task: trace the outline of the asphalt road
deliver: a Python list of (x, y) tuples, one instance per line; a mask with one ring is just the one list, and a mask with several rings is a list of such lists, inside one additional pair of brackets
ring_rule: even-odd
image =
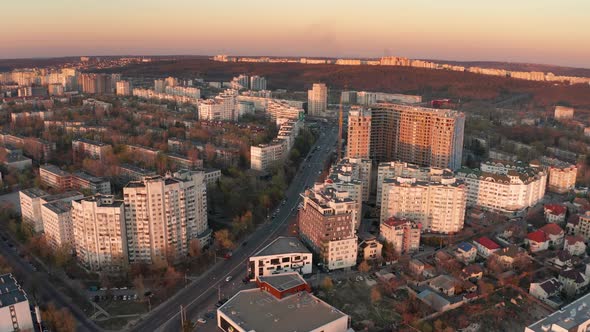
[[(218, 293), (227, 298), (231, 297), (240, 289), (246, 287), (241, 285), (241, 279), (246, 275), (248, 258), (257, 251), (288, 230), (289, 222), (296, 214), (300, 198), (299, 194), (308, 186), (312, 186), (317, 178), (335, 145), (337, 136), (337, 127), (328, 125), (312, 149), (321, 146), (319, 150), (309, 156), (308, 160), (303, 163), (289, 187), (285, 193), (285, 204), (281, 205), (276, 217), (267, 223), (262, 225), (247, 239), (245, 245), (238, 246), (229, 260), (225, 260), (212, 267), (200, 281), (194, 281), (167, 301), (156, 308), (133, 327), (131, 331), (180, 331), (180, 318), (179, 311), (181, 305), (186, 309), (187, 317), (195, 321), (199, 314), (209, 310), (218, 298)], [(232, 281), (226, 283), (225, 278), (232, 276)], [(215, 321), (209, 321), (206, 325), (214, 325)]]
[[(35, 284), (36, 297), (45, 303), (53, 302), (59, 308), (66, 308), (72, 313), (78, 324), (78, 331), (103, 331), (99, 327), (86, 316), (76, 305), (53, 286), (48, 280), (46, 272), (35, 272), (32, 267), (19, 256), (15, 249), (18, 245), (12, 248), (4, 241), (0, 240), (0, 252), (10, 265), (15, 273), (18, 273), (18, 281), (26, 290), (28, 285)], [(27, 293), (29, 300), (33, 299), (31, 295)], [(30, 304), (34, 304), (32, 300)], [(9, 239), (11, 243), (15, 244)]]

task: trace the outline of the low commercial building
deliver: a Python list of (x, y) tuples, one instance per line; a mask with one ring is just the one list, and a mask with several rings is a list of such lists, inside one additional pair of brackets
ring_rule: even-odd
[(587, 314), (590, 307), (590, 294), (588, 294), (567, 305), (544, 318), (526, 327), (525, 328), (524, 332), (560, 332), (564, 331), (585, 332), (590, 325), (590, 316)]
[(306, 291), (293, 291), (294, 294), (279, 296), (275, 295), (279, 289), (291, 290), (300, 286), (300, 282), (295, 279), (288, 279), (284, 276), (275, 276), (273, 277), (265, 277), (261, 282), (261, 288), (240, 291), (230, 299), (217, 310), (217, 325), (220, 330), (227, 332), (244, 332), (309, 331), (350, 332), (350, 317)]
[(296, 237), (279, 237), (249, 258), (248, 269), (248, 276), (251, 280), (255, 280), (260, 276), (265, 276), (296, 272), (304, 275), (312, 273), (313, 262), (312, 261), (312, 254)]
[(419, 249), (420, 243), (420, 239), (421, 225), (411, 220), (392, 217), (381, 222), (380, 227), (380, 235), (383, 240), (392, 244), (395, 252), (399, 254), (415, 252)]
[(26, 294), (14, 277), (10, 274), (0, 275), (0, 331), (4, 332), (21, 331), (33, 331), (35, 327), (33, 323), (30, 304)]

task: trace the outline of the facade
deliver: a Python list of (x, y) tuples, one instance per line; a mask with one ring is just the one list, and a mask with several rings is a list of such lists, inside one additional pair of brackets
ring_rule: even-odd
[(212, 121), (237, 121), (239, 116), (236, 105), (237, 105), (237, 90), (225, 90), (225, 91), (212, 99), (202, 100), (198, 102), (198, 112), (199, 120)]
[(380, 206), (382, 198), (382, 194), (383, 184), (386, 179), (394, 179), (398, 177), (413, 178), (419, 181), (440, 181), (444, 177), (453, 176), (453, 172), (448, 169), (442, 169), (427, 167), (421, 167), (417, 165), (398, 161), (393, 161), (389, 162), (383, 162), (378, 164), (377, 173), (376, 205)]
[(347, 155), (348, 158), (370, 158), (371, 125), (371, 111), (358, 107), (351, 109), (348, 114), (348, 128)]
[(265, 110), (266, 114), (274, 121), (281, 119), (290, 119), (295, 120), (299, 119), (302, 113), (304, 112), (302, 107), (293, 105), (288, 100), (267, 99)]
[(302, 275), (311, 274), (313, 265), (312, 254), (296, 237), (279, 237), (249, 258), (248, 269), (248, 277), (252, 280), (257, 280), (258, 277), (263, 276), (277, 275), (282, 274), (296, 272)]
[(298, 220), (300, 236), (319, 256), (321, 263), (330, 270), (352, 267), (356, 265), (357, 249), (357, 237), (355, 233), (356, 205), (354, 201), (349, 198), (347, 192), (337, 191), (332, 188), (326, 188), (321, 184), (316, 184), (313, 189), (309, 189), (303, 195), (303, 207), (299, 210)]
[(382, 260), (382, 249), (383, 245), (379, 242), (375, 236), (366, 233), (359, 235), (359, 240), (360, 242), (358, 246), (358, 261), (367, 261)]
[(560, 281), (555, 278), (551, 278), (541, 282), (535, 282), (530, 284), (529, 290), (529, 294), (534, 297), (553, 307), (557, 307), (557, 303), (562, 301), (557, 300), (563, 287), (563, 285)]
[(260, 171), (267, 171), (271, 167), (286, 158), (286, 148), (287, 142), (283, 140), (276, 139), (268, 144), (261, 144), (257, 146), (251, 146), (250, 150), (251, 166), (252, 169)]
[(250, 89), (256, 91), (266, 90), (267, 86), (266, 78), (255, 75), (250, 77)]
[(563, 249), (573, 256), (583, 256), (585, 255), (587, 246), (586, 245), (583, 238), (578, 236), (566, 236), (564, 241), (564, 245)]
[(407, 219), (400, 219), (392, 217), (385, 220), (380, 223), (380, 236), (383, 240), (392, 244), (395, 252), (399, 254), (409, 253), (418, 251), (420, 244), (420, 237), (421, 225)]
[(579, 215), (579, 219), (571, 223), (568, 221), (567, 229), (569, 234), (572, 234), (584, 238), (586, 241), (590, 240), (590, 211), (587, 211), (583, 214)]
[(444, 176), (438, 181), (420, 181), (415, 178), (407, 178), (385, 179), (382, 185), (381, 212), (380, 220), (383, 222), (391, 217), (410, 219), (421, 225), (423, 230), (432, 232), (449, 234), (458, 232), (463, 228), (466, 203), (466, 188), (462, 181), (456, 180), (454, 176)]
[(131, 181), (123, 190), (125, 206), (125, 220), (130, 263), (150, 263), (176, 261), (179, 257), (188, 255), (190, 241), (194, 239), (200, 241), (201, 248), (209, 242), (210, 232), (207, 221), (206, 184), (203, 171), (180, 171), (172, 175), (147, 177), (140, 181)]
[(72, 141), (72, 146), (73, 156), (75, 161), (81, 161), (85, 158), (89, 158), (93, 159), (104, 160), (108, 152), (112, 152), (112, 147), (108, 144), (81, 138)]
[(308, 114), (311, 116), (324, 116), (326, 112), (328, 103), (328, 89), (326, 85), (322, 83), (314, 83), (311, 90), (308, 90)]
[(132, 93), (131, 83), (129, 81), (125, 81), (123, 80), (116, 83), (116, 94), (120, 96), (130, 96)]
[(457, 177), (463, 180), (467, 186), (467, 202), (468, 206), (476, 206), (483, 209), (513, 215), (519, 215), (527, 208), (533, 206), (542, 200), (545, 193), (547, 181), (547, 176), (544, 170), (540, 167), (533, 165), (527, 165), (520, 163), (498, 162), (487, 162), (481, 164), (481, 169), (473, 169), (463, 168), (457, 171)]
[(370, 150), (371, 158), (378, 162), (398, 160), (423, 166), (428, 166), (440, 168), (448, 168), (455, 170), (461, 167), (465, 117), (463, 113), (451, 110), (426, 108), (400, 104), (387, 103), (374, 105), (370, 108), (371, 114), (371, 131)]
[(555, 165), (549, 166), (549, 179), (548, 186), (547, 190), (551, 192), (562, 194), (569, 192), (575, 188), (577, 173), (577, 167), (574, 165), (568, 164), (566, 165)]
[(545, 219), (547, 223), (551, 223), (564, 224), (566, 219), (567, 208), (560, 204), (545, 204), (544, 207), (544, 213)]
[(55, 201), (41, 205), (41, 209), (44, 233), (49, 244), (54, 250), (59, 248), (66, 247), (74, 248), (74, 240), (73, 227), (71, 215), (72, 204), (71, 202)]
[(117, 200), (111, 195), (98, 195), (73, 201), (71, 213), (75, 248), (77, 258), (83, 266), (92, 271), (120, 272), (127, 263), (127, 241), (125, 229), (124, 206), (123, 201)]
[(68, 190), (68, 189), (72, 188), (71, 174), (67, 172), (62, 170), (58, 167), (54, 165), (48, 164), (40, 165), (39, 169), (40, 179), (41, 183), (49, 187), (54, 188), (60, 191)]
[(71, 177), (71, 185), (72, 189), (82, 190), (84, 189), (89, 190), (93, 195), (98, 193), (106, 195), (111, 195), (111, 186), (110, 181), (104, 178), (100, 177), (96, 177), (89, 174), (85, 172), (74, 172)]
[(574, 115), (574, 108), (570, 107), (560, 106), (555, 106), (554, 113), (554, 117), (556, 120), (560, 120), (573, 119)]
[(261, 277), (257, 283), (260, 288), (240, 291), (217, 309), (217, 325), (220, 330), (226, 332), (248, 332), (252, 331), (263, 332), (286, 331), (348, 332), (350, 327), (350, 317), (311, 294), (309, 286), (295, 274), (266, 277)]
[(45, 191), (35, 188), (31, 188), (29, 189), (21, 190), (19, 193), (19, 197), (22, 219), (23, 223), (30, 226), (34, 231), (38, 232), (42, 232), (43, 228), (41, 210), (41, 202), (43, 197), (48, 195)]
[(12, 274), (2, 274), (0, 278), (0, 331), (4, 332), (21, 331), (34, 331), (35, 327), (32, 318), (30, 304), (26, 294), (13, 276)]

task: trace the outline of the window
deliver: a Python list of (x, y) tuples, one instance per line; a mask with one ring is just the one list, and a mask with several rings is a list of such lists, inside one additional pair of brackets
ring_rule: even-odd
[(282, 258), (282, 261), (283, 263), (291, 261), (290, 260), (290, 258), (289, 257), (286, 257)]

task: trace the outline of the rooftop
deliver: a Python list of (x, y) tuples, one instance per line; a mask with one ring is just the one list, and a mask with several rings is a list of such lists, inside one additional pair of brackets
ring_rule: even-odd
[(42, 198), (46, 202), (60, 201), (70, 199), (77, 197), (82, 197), (84, 196), (81, 192), (77, 191), (67, 191), (62, 193), (51, 195), (49, 195)]
[(55, 174), (59, 176), (67, 176), (71, 175), (67, 172), (54, 165), (50, 164), (40, 165), (40, 169), (42, 169), (51, 173)]
[(576, 330), (578, 326), (590, 321), (590, 293), (577, 300), (539, 321), (528, 326), (529, 331), (540, 332), (567, 331)]
[(74, 139), (73, 142), (77, 142), (75, 141), (81, 142), (86, 144), (90, 144), (98, 146), (107, 146), (108, 144), (101, 142), (87, 139), (83, 138), (77, 138), (79, 139)]
[(500, 249), (500, 245), (499, 245), (487, 237), (485, 236), (474, 240), (478, 243), (490, 250)]
[(57, 200), (59, 201), (55, 201), (44, 204), (43, 206), (47, 208), (53, 212), (57, 214), (65, 213), (71, 210), (72, 207), (71, 202), (67, 202), (61, 201)]
[(28, 300), (24, 291), (20, 287), (19, 285), (11, 274), (4, 274), (0, 276), (0, 308), (2, 308), (21, 302)]
[(563, 229), (558, 225), (554, 223), (549, 223), (540, 228), (540, 230), (541, 230), (547, 234), (552, 235), (560, 235), (564, 233)]
[(259, 276), (258, 279), (260, 282), (265, 283), (278, 291), (283, 291), (287, 290), (306, 284), (306, 281), (296, 272), (289, 273), (267, 276)]
[(527, 235), (527, 239), (539, 243), (545, 242), (548, 240), (547, 236), (545, 232), (541, 230), (537, 230), (537, 231), (530, 233)]
[(48, 195), (48, 193), (40, 189), (36, 188), (30, 188), (22, 190), (20, 192), (30, 198), (36, 198), (43, 197)]
[(466, 242), (462, 242), (456, 246), (464, 252), (466, 252), (470, 251), (473, 247), (472, 245)]
[(561, 215), (566, 213), (567, 212), (567, 208), (564, 206), (560, 204), (546, 204), (544, 207), (545, 210), (555, 215)]
[(301, 292), (279, 299), (267, 292), (255, 289), (241, 291), (218, 309), (242, 328), (247, 331), (266, 332), (312, 331), (338, 319), (346, 316), (345, 314), (312, 295), (306, 292)]
[(259, 251), (253, 255), (253, 257), (260, 256), (268, 256), (285, 254), (292, 253), (312, 253), (295, 237), (279, 237)]

